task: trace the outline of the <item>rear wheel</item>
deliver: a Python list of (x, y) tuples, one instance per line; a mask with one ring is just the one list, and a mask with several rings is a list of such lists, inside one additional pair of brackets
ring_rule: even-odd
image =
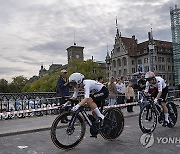
[(124, 126), (124, 118), (123, 114), (121, 110), (117, 108), (110, 108), (106, 110), (103, 113), (105, 117), (103, 121), (103, 123), (100, 129), (100, 133), (103, 138), (107, 140), (112, 140), (117, 138), (118, 137), (119, 137), (123, 130)]
[(156, 127), (158, 118), (157, 117), (157, 113), (152, 108), (149, 104), (145, 106), (144, 106), (140, 112), (139, 117), (139, 124), (140, 128), (143, 133), (149, 133), (154, 131)]
[[(85, 134), (86, 126), (83, 118), (82, 118), (79, 114), (75, 120), (75, 123), (72, 129), (71, 127), (70, 129), (69, 124), (72, 118), (73, 114), (73, 113), (68, 112), (64, 112), (55, 119), (51, 127), (51, 138), (56, 147), (57, 147), (64, 150), (69, 150), (73, 148), (79, 144), (82, 140)], [(62, 122), (65, 118), (67, 121), (67, 123)]]

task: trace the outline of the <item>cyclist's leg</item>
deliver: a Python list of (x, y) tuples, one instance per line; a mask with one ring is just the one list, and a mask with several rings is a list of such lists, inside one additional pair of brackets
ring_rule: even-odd
[(100, 111), (97, 105), (93, 100), (92, 98), (89, 98), (89, 101), (87, 102), (92, 111), (99, 117), (103, 119), (104, 119), (104, 116)]
[(103, 87), (99, 92), (95, 93), (90, 97), (92, 98), (91, 102), (88, 103), (90, 104), (88, 104), (92, 110), (96, 113), (96, 115), (102, 119), (104, 119), (104, 116), (100, 111), (98, 107), (100, 107), (102, 102), (103, 101), (107, 98), (109, 93), (107, 88), (105, 87)]
[(164, 88), (162, 91), (162, 95), (161, 96), (162, 100), (161, 104), (164, 112), (164, 116), (165, 120), (164, 125), (163, 123), (164, 126), (168, 124), (166, 123), (169, 123), (169, 118), (168, 109), (166, 105), (166, 101), (168, 93), (168, 87)]

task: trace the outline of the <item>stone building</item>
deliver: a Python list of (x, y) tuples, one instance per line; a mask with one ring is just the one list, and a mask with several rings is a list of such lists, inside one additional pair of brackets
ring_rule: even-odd
[[(151, 70), (151, 65), (153, 65), (153, 70), (151, 71), (154, 71), (156, 75), (161, 76), (165, 79), (166, 79), (169, 84), (169, 86), (173, 86), (174, 84), (173, 69), (173, 55), (172, 42), (163, 41), (159, 40), (153, 40), (153, 55), (151, 55), (149, 43), (150, 45), (150, 39), (144, 42), (140, 43), (138, 43), (138, 41), (133, 34), (132, 38), (122, 37), (117, 27), (117, 32), (116, 34), (114, 47), (110, 54), (110, 56), (107, 52), (106, 61), (107, 66), (109, 69), (109, 76), (119, 77), (122, 76), (126, 76), (130, 78), (132, 78), (133, 74), (140, 72), (146, 72)], [(150, 62), (151, 60), (152, 58), (152, 62)]]

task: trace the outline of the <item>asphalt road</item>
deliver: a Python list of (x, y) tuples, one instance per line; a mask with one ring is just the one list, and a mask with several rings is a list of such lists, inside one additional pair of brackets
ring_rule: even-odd
[[(59, 149), (55, 147), (51, 140), (49, 131), (43, 131), (31, 133), (15, 135), (3, 137), (0, 137), (0, 154), (65, 154), (104, 154), (153, 154), (180, 154), (180, 120), (178, 119), (176, 126), (173, 128), (165, 128), (158, 124), (158, 126), (153, 134), (154, 138), (154, 142), (150, 148), (144, 148), (141, 143), (140, 139), (143, 134), (139, 128), (138, 121), (138, 116), (131, 117), (125, 118), (125, 124), (124, 131), (118, 139), (114, 141), (105, 141), (99, 134), (98, 138), (90, 138), (89, 127), (87, 127), (85, 138), (83, 140), (75, 149), (68, 151), (64, 151)], [(169, 143), (169, 138), (176, 139), (176, 143)], [(180, 109), (178, 109), (178, 113), (180, 114)]]

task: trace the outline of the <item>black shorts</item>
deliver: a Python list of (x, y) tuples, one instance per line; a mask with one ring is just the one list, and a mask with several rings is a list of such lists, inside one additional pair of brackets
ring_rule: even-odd
[[(161, 101), (166, 102), (168, 94), (168, 86), (166, 86), (163, 90), (162, 88), (162, 93), (160, 98), (164, 99)], [(151, 95), (151, 96), (156, 97), (158, 93), (158, 89), (156, 88)]]
[[(95, 93), (90, 96), (97, 105), (99, 108), (100, 106), (101, 108), (101, 103), (105, 102), (103, 101), (109, 96), (109, 92), (107, 88), (106, 88), (104, 85), (100, 91)], [(102, 104), (103, 106), (105, 104)]]

